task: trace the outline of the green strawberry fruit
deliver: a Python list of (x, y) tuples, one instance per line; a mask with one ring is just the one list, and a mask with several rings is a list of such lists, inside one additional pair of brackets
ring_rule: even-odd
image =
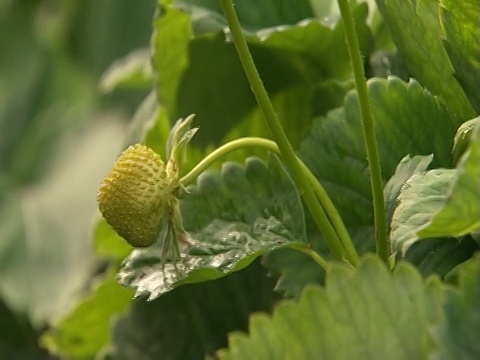
[(147, 247), (153, 244), (157, 239), (162, 227), (164, 217), (169, 215), (170, 203), (173, 198), (172, 192), (178, 187), (178, 179), (170, 166), (167, 168), (159, 155), (147, 146), (136, 144), (126, 149), (116, 162), (112, 170), (101, 183), (97, 196), (97, 200), (101, 212), (109, 225), (133, 247)]

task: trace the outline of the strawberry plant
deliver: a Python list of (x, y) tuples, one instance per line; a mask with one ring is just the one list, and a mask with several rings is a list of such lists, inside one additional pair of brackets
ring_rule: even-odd
[(477, 338), (480, 321), (480, 234), (480, 70), (478, 30), (478, 4), (472, 0), (378, 1), (273, 1), (219, 0), (159, 0), (154, 22), (150, 53), (136, 53), (112, 65), (101, 81), (106, 91), (141, 85), (151, 90), (136, 112), (126, 142), (127, 147), (101, 185), (97, 197), (101, 214), (93, 232), (97, 257), (108, 263), (107, 269), (92, 289), (92, 294), (46, 333), (41, 342), (52, 352), (68, 358), (143, 359), (194, 359), (206, 357), (224, 359), (372, 359), (479, 358), (480, 348)]

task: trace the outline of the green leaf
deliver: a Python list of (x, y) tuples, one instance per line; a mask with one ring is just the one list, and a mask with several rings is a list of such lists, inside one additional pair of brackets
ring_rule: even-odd
[[(456, 177), (456, 170), (437, 169), (427, 172), (423, 171), (426, 167), (429, 159), (425, 158), (426, 162), (416, 170), (408, 180), (404, 181), (400, 190), (399, 186), (402, 182), (401, 175), (397, 184), (398, 191), (390, 194), (390, 198), (397, 207), (393, 215), (391, 226), (391, 240), (393, 252), (400, 251), (398, 258), (404, 258), (414, 264), (424, 276), (435, 273), (443, 277), (454, 267), (471, 257), (474, 252), (479, 250), (478, 246), (472, 238), (465, 237), (458, 240), (452, 238), (453, 232), (441, 234), (436, 232), (426, 236), (421, 236), (418, 230), (423, 229), (442, 208), (447, 200), (450, 189)], [(462, 222), (463, 217), (453, 216), (449, 220), (453, 223), (448, 225), (453, 227)], [(415, 166), (416, 160), (412, 159), (411, 164)], [(408, 177), (408, 170), (404, 175)], [(419, 242), (419, 238), (426, 238)], [(399, 168), (404, 166), (400, 163)]]
[(390, 224), (398, 197), (405, 182), (412, 176), (417, 173), (426, 171), (433, 158), (433, 155), (423, 156), (417, 156), (411, 157), (408, 155), (399, 162), (396, 168), (395, 173), (389, 180), (385, 186), (384, 191), (386, 213), (387, 219), (387, 223)]
[[(293, 26), (284, 26), (265, 29), (256, 33), (256, 36), (249, 37), (249, 43), (257, 45), (285, 54), (293, 62), (303, 62), (302, 73), (306, 82), (318, 83), (327, 79), (346, 80), (351, 80), (351, 67), (347, 49), (345, 45), (345, 36), (343, 22), (339, 21), (334, 24), (330, 24), (322, 20), (310, 19)], [(364, 56), (368, 56), (372, 49), (373, 45), (372, 35), (366, 23), (369, 8), (363, 3), (353, 7), (352, 11), (355, 21), (362, 53)]]
[(159, 111), (159, 107), (156, 100), (156, 91), (151, 91), (143, 100), (138, 107), (133, 116), (127, 129), (127, 135), (125, 139), (125, 147), (139, 143), (143, 143), (150, 132), (155, 128), (159, 128), (166, 132), (165, 136), (161, 139), (165, 141), (162, 145), (161, 151), (157, 151), (164, 159), (165, 157), (164, 149), (167, 136), (168, 138), (169, 128), (168, 123), (163, 123), (160, 121), (161, 111)]
[[(255, 32), (259, 30), (288, 24), (293, 25), (300, 21), (314, 16), (309, 0), (266, 0), (259, 2), (255, 0), (244, 0), (237, 3), (235, 8), (243, 28), (249, 32)], [(220, 2), (215, 0), (177, 0), (173, 4), (178, 8), (192, 13), (192, 23), (194, 30), (197, 34), (207, 31), (222, 29), (226, 24)]]
[[(152, 41), (152, 59), (158, 91), (158, 101), (161, 106), (165, 106), (169, 113), (173, 111), (175, 103), (175, 98), (181, 79), (181, 75), (188, 66), (188, 48), (190, 39), (192, 35), (189, 24), (191, 18), (186, 14), (171, 8), (166, 9), (160, 8), (159, 15), (154, 22), (154, 29)], [(170, 115), (170, 118), (176, 121), (179, 117)]]
[(478, 341), (478, 330), (480, 327), (480, 308), (477, 303), (480, 297), (480, 257), (477, 255), (472, 259), (461, 265), (456, 269), (459, 279), (459, 286), (454, 288), (452, 287), (446, 289), (444, 309), (444, 318), (441, 324), (434, 328), (434, 334), (437, 344), (437, 350), (433, 357), (440, 360), (447, 359), (476, 359), (480, 357), (480, 344)]
[[(186, 231), (198, 231), (208, 226), (214, 218), (230, 222), (253, 224), (261, 219), (279, 219), (289, 231), (282, 234), (286, 238), (292, 240), (305, 240), (304, 217), (302, 207), (296, 188), (277, 157), (273, 155), (267, 165), (258, 159), (252, 158), (247, 159), (244, 167), (234, 163), (227, 163), (223, 165), (221, 173), (217, 172), (208, 172), (198, 177), (197, 185), (186, 188), (188, 192), (181, 205)], [(258, 222), (260, 227), (256, 230), (261, 230), (261, 226)]]
[(132, 7), (129, 0), (120, 0), (116, 1), (106, 0), (99, 2), (95, 0), (85, 0), (78, 2), (68, 3), (70, 12), (60, 24), (59, 32), (64, 42), (64, 50), (68, 51), (81, 63), (97, 78), (118, 58), (137, 48), (148, 46), (151, 30), (151, 22), (157, 0), (145, 0)]
[(441, 303), (441, 292), (440, 283), (434, 279), (425, 283), (413, 266), (405, 263), (398, 267), (392, 274), (378, 258), (370, 256), (364, 259), (357, 273), (353, 270), (340, 265), (334, 265), (327, 277), (325, 288), (314, 286), (305, 289), (298, 302), (286, 301), (278, 306), (271, 317), (264, 314), (253, 314), (250, 319), (249, 335), (234, 333), (229, 336), (229, 349), (218, 352), (219, 359), (370, 359), (374, 358), (389, 359), (426, 358), (433, 347), (433, 340), (429, 332), (431, 324), (438, 322)]
[(415, 174), (405, 182), (403, 189), (397, 199), (398, 203), (393, 215), (391, 225), (391, 244), (394, 251), (400, 251), (403, 256), (410, 246), (419, 239), (418, 231), (424, 227), (444, 205), (449, 191), (455, 181), (456, 174), (456, 170), (450, 169), (436, 169), (429, 171)]
[[(435, 154), (431, 166), (448, 166), (452, 163), (450, 152), (454, 130), (451, 125), (451, 119), (449, 114), (433, 95), (424, 89), (413, 79), (407, 84), (394, 76), (387, 80), (373, 79), (368, 81), (368, 90), (375, 122), (375, 128), (382, 166), (383, 177), (385, 181), (392, 176), (399, 161), (406, 155), (424, 155)], [(301, 145), (299, 155), (324, 185), (348, 226), (354, 228), (373, 225), (373, 220), (369, 180), (358, 104), (356, 92), (352, 91), (345, 97), (345, 107), (328, 112), (327, 117), (315, 120), (309, 133)]]
[(261, 263), (273, 273), (280, 275), (274, 289), (288, 297), (298, 297), (304, 287), (308, 284), (324, 284), (325, 278), (325, 273), (321, 267), (308, 256), (294, 249), (288, 248), (280, 248), (265, 254)]
[[(428, 239), (414, 243), (410, 246), (404, 255), (403, 258), (415, 265), (422, 274), (425, 277), (433, 273), (443, 277), (453, 268), (460, 263), (470, 258), (472, 254), (478, 247), (472, 239), (465, 239), (461, 242), (449, 238), (445, 239)], [(398, 165), (395, 173), (386, 185), (384, 189), (388, 224), (390, 224), (397, 201), (398, 196), (405, 185), (406, 181), (415, 174), (420, 173), (424, 173), (432, 159), (432, 156), (418, 156), (411, 158), (407, 155)], [(415, 212), (414, 216), (419, 216)]]
[(110, 341), (110, 335), (109, 331), (113, 317), (119, 315), (127, 310), (132, 298), (133, 292), (118, 285), (111, 271), (98, 285), (91, 295), (81, 301), (73, 311), (45, 333), (42, 338), (42, 343), (53, 353), (63, 358), (78, 359), (93, 359), (98, 352)]
[[(257, 2), (253, 4), (243, 1), (236, 5), (236, 11), (246, 32), (248, 44), (271, 50), (274, 57), (277, 52), (285, 54), (293, 64), (302, 62), (305, 81), (310, 82), (314, 79), (331, 78), (343, 79), (348, 78), (351, 74), (349, 59), (344, 41), (345, 37), (342, 20), (337, 16), (327, 16), (328, 14), (315, 18), (312, 12), (308, 1), (282, 0), (284, 1), (267, 1)], [(218, 1), (204, 0), (176, 1), (176, 6), (192, 14), (192, 25), (195, 36), (207, 31), (210, 33), (224, 31), (227, 25)], [(352, 7), (352, 11), (357, 27), (358, 37), (363, 54), (367, 57), (373, 46), (373, 40), (369, 29), (366, 25), (368, 10), (367, 4), (361, 3)], [(260, 18), (257, 13), (263, 13)], [(287, 13), (284, 8), (290, 9)], [(251, 25), (258, 22), (258, 25)], [(270, 62), (270, 66), (275, 65)]]
[[(233, 45), (223, 34), (224, 20), (217, 1), (200, 1), (191, 3), (181, 2), (176, 4), (185, 11), (191, 11), (193, 37), (188, 25), (189, 17), (173, 8), (166, 8), (156, 21), (154, 39), (154, 66), (158, 74), (159, 101), (165, 106), (171, 123), (192, 113), (197, 115), (195, 123), (202, 129), (215, 129), (214, 133), (200, 130), (194, 142), (204, 147), (240, 136), (247, 136), (254, 132), (258, 136), (269, 135), (269, 131), (259, 117), (255, 100)], [(260, 28), (254, 33), (250, 33), (247, 39), (256, 64), (266, 87), (274, 102), (275, 109), (293, 144), (299, 144), (303, 130), (310, 122), (313, 114), (322, 114), (340, 104), (345, 92), (352, 87), (348, 54), (344, 39), (343, 26), (341, 22), (334, 25), (315, 20), (296, 23), (306, 18), (302, 17), (290, 25), (279, 20), (281, 26)], [(365, 23), (368, 8), (363, 4), (353, 7), (364, 55), (368, 56), (372, 43), (371, 33)], [(258, 2), (245, 10), (255, 21), (264, 21), (266, 16), (258, 17), (258, 8), (274, 6), (279, 10), (283, 6), (281, 2), (267, 4)], [(245, 6), (243, 2), (236, 8)], [(295, 16), (288, 12), (285, 16)], [(293, 8), (299, 9), (297, 3)]]
[[(240, 134), (236, 131), (236, 136), (245, 136), (251, 134), (254, 128), (256, 135), (268, 134), (268, 130), (262, 121), (258, 121), (252, 113), (257, 107), (254, 97), (240, 63), (233, 44), (225, 43), (224, 34), (218, 33), (217, 35), (193, 39), (190, 43), (189, 50), (189, 66), (184, 72), (178, 75), (182, 80), (175, 94), (175, 103), (168, 109), (173, 119), (181, 118), (192, 113), (196, 114), (195, 123), (201, 129), (215, 129), (215, 132), (202, 130), (196, 135), (195, 143), (205, 146), (212, 143), (217, 144), (221, 142), (231, 130), (241, 124), (245, 130)], [(275, 103), (280, 119), (289, 128), (289, 132), (294, 140), (299, 138), (302, 126), (310, 121), (310, 105), (311, 89), (306, 86), (300, 72), (286, 57), (281, 54), (270, 51), (260, 46), (252, 47), (253, 55), (266, 86)], [(299, 114), (299, 122), (292, 122), (289, 115), (294, 112)], [(170, 88), (166, 87), (162, 91), (167, 92)], [(208, 91), (200, 91), (196, 89), (208, 89)]]
[[(196, 114), (195, 124), (202, 129), (215, 129), (215, 131), (199, 131), (195, 139), (196, 143), (205, 146), (211, 143), (218, 144), (233, 127), (241, 122), (256, 106), (255, 100), (241, 66), (233, 44), (225, 44), (224, 34), (219, 33), (213, 36), (195, 38), (188, 44), (188, 68), (177, 75), (181, 80), (175, 93), (171, 93), (171, 89), (166, 87), (162, 90), (170, 93), (174, 102), (167, 108), (172, 119), (182, 118), (190, 114)], [(293, 79), (298, 76), (290, 69), (286, 65), (270, 58), (272, 69), (276, 74), (281, 73), (286, 75), (280, 82), (284, 84), (294, 85)], [(264, 52), (262, 56), (265, 60), (268, 55)], [(165, 64), (167, 70), (171, 65)], [(159, 82), (160, 89), (163, 84)]]
[[(476, 251), (480, 250), (479, 246), (471, 237), (467, 236), (458, 241), (451, 238), (441, 238), (425, 239), (414, 243), (408, 249), (403, 259), (407, 260), (417, 267), (418, 271), (425, 277), (431, 274), (436, 274), (443, 278), (453, 269), (458, 265), (469, 259)], [(398, 260), (403, 257), (397, 256)]]
[(93, 237), (95, 252), (100, 257), (109, 259), (119, 263), (132, 251), (132, 247), (110, 227), (102, 217), (94, 228), (94, 233)]
[(480, 124), (477, 125), (470, 139), (470, 146), (460, 160), (457, 166), (457, 173), (454, 186), (448, 191), (445, 206), (433, 218), (429, 224), (417, 234), (421, 237), (433, 237), (452, 236), (457, 237), (475, 232), (480, 229), (480, 140)]
[[(336, 22), (341, 16), (340, 11), (338, 7), (338, 4), (336, 0), (310, 0), (310, 3), (315, 14), (315, 17), (319, 19), (323, 19), (326, 21), (331, 20), (329, 21)], [(368, 0), (370, 6), (372, 2)]]
[(419, 239), (428, 238), (451, 237), (460, 237), (477, 231), (480, 227), (480, 221), (478, 215), (480, 211), (480, 186), (478, 182), (480, 177), (479, 162), (479, 127), (477, 127), (471, 139), (471, 144), (455, 169), (437, 169), (422, 173), (417, 173), (405, 182), (403, 189), (397, 199), (398, 205), (394, 213), (391, 226), (391, 236), (392, 246), (395, 250), (405, 254), (409, 247)]
[(224, 163), (221, 173), (215, 172), (206, 173), (200, 176), (196, 186), (190, 186), (180, 205), (184, 226), (187, 231), (182, 258), (178, 263), (171, 261), (162, 269), (162, 250), (158, 244), (146, 249), (135, 249), (124, 263), (119, 275), (120, 282), (125, 285), (137, 288), (137, 295), (148, 294), (148, 298), (152, 300), (182, 284), (212, 280), (242, 269), (249, 265), (255, 258), (273, 249), (283, 246), (294, 245), (305, 241), (303, 209), (295, 187), (276, 157), (272, 157), (268, 167), (261, 161), (255, 158), (248, 158), (245, 168), (235, 163)]
[(117, 60), (105, 71), (100, 80), (99, 88), (103, 93), (108, 93), (120, 88), (150, 88), (153, 83), (153, 75), (150, 60), (150, 50), (141, 49), (132, 52), (123, 58)]
[[(148, 146), (157, 152), (163, 158), (167, 158), (166, 153), (166, 145), (168, 141), (168, 137), (171, 129), (169, 122), (166, 116), (166, 112), (163, 108), (159, 107), (154, 115), (150, 120), (147, 133), (144, 140)], [(203, 157), (196, 159), (198, 160), (195, 164), (199, 162)], [(191, 151), (187, 154), (191, 155)], [(186, 158), (190, 159), (189, 156)]]
[(255, 311), (270, 311), (273, 305), (279, 298), (273, 290), (274, 280), (268, 277), (265, 270), (257, 262), (245, 269), (218, 280), (181, 287), (151, 302), (146, 302), (142, 299), (135, 299), (128, 315), (116, 322), (112, 330), (113, 342), (109, 352), (115, 359), (204, 359), (205, 355), (227, 345), (227, 333), (234, 330), (243, 330), (247, 328), (249, 314)]
[(441, 29), (438, 17), (437, 0), (406, 0), (402, 1), (392, 0), (379, 0), (377, 2), (399, 52), (411, 75), (434, 94), (441, 96), (444, 102), (457, 118), (452, 120), (452, 124), (456, 127), (465, 120), (474, 116), (474, 111), (464, 91), (454, 76), (454, 70), (443, 45)]
[[(312, 259), (295, 246), (290, 246), (274, 250), (265, 254), (262, 259), (262, 264), (274, 274), (278, 274), (279, 278), (274, 289), (290, 297), (299, 297), (304, 287), (310, 284), (324, 285), (326, 275), (323, 269)], [(348, 230), (358, 254), (372, 253), (375, 251), (374, 236), (374, 230), (372, 225), (371, 227), (355, 228), (349, 228)], [(306, 213), (307, 219), (307, 236), (309, 243), (309, 247), (327, 259), (332, 258), (324, 240), (322, 240), (312, 220), (308, 220), (309, 213)]]
[(163, 159), (167, 158), (166, 153), (166, 145), (170, 131), (170, 125), (166, 117), (166, 113), (163, 107), (159, 106), (157, 102), (157, 92), (153, 89), (144, 99), (139, 106), (128, 126), (123, 148), (139, 143), (144, 143), (160, 155)]
[(480, 87), (480, 61), (479, 57), (480, 49), (478, 28), (479, 10), (478, 2), (475, 0), (466, 0), (462, 1), (454, 0), (440, 0), (440, 11), (443, 29), (446, 36), (445, 46), (455, 71), (455, 76), (469, 98), (471, 103), (478, 113), (480, 110), (480, 94), (478, 90)]

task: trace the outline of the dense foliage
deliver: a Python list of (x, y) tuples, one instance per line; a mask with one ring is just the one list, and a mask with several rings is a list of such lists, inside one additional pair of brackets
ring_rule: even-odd
[[(298, 176), (276, 135), (271, 129), (246, 77), (241, 51), (223, 0), (158, 0), (157, 8), (120, 2), (104, 9), (88, 1), (94, 12), (76, 4), (88, 21), (73, 22), (73, 7), (62, 9), (65, 23), (71, 23), (70, 40), (61, 38), (53, 27), (39, 40), (27, 28), (17, 33), (19, 40), (7, 42), (13, 48), (21, 41), (39, 53), (16, 82), (0, 111), (0, 122), (10, 135), (0, 134), (0, 261), (1, 329), (17, 335), (0, 337), (0, 356), (47, 357), (46, 352), (68, 359), (200, 359), (209, 356), (222, 359), (428, 359), (479, 359), (480, 347), (477, 337), (480, 326), (480, 84), (479, 7), (474, 0), (349, 1), (361, 55), (381, 170), (388, 242), (388, 261), (379, 254), (379, 228), (372, 198), (371, 159), (364, 140), (364, 103), (353, 73), (346, 35), (351, 31), (335, 0), (236, 0), (235, 5), (242, 31), (278, 119), (298, 157), (301, 169), (327, 214), (325, 228), (310, 207), (308, 191), (299, 186)], [(94, 255), (85, 239), (93, 212), (95, 193), (119, 149), (135, 143), (144, 143), (169, 163), (178, 165), (180, 187), (170, 199), (182, 226), (159, 230), (159, 240), (150, 247), (133, 248), (97, 214), (91, 233)], [(144, 31), (144, 37), (111, 31), (106, 37), (111, 44), (132, 51), (105, 70), (98, 85), (106, 95), (99, 100), (92, 96), (96, 75), (124, 51), (102, 52), (89, 28), (104, 13), (114, 10)], [(126, 113), (141, 95), (143, 99), (124, 131), (111, 113), (127, 100)], [(39, 16), (45, 8), (0, 5), (18, 17)], [(195, 114), (192, 125), (199, 130), (178, 140), (179, 119)], [(177, 254), (164, 247), (175, 245), (177, 230), (187, 237)], [(15, 59), (10, 59), (0, 77), (7, 84)], [(150, 49), (136, 49), (147, 36), (152, 27)], [(27, 101), (23, 112), (14, 98)], [(346, 256), (336, 257), (335, 242)], [(87, 114), (95, 120), (77, 125)], [(6, 121), (14, 115), (15, 126)]]

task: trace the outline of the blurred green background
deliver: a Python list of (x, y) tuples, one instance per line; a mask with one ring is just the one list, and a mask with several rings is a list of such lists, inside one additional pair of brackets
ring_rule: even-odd
[(85, 289), (88, 280), (101, 269), (94, 256), (89, 232), (97, 215), (95, 196), (98, 184), (125, 143), (125, 136), (134, 110), (147, 94), (141, 88), (118, 91), (104, 95), (97, 89), (102, 73), (116, 60), (135, 50), (148, 48), (155, 0), (0, 0), (0, 359), (46, 359), (50, 358), (37, 344), (39, 334), (53, 322), (69, 311)]

